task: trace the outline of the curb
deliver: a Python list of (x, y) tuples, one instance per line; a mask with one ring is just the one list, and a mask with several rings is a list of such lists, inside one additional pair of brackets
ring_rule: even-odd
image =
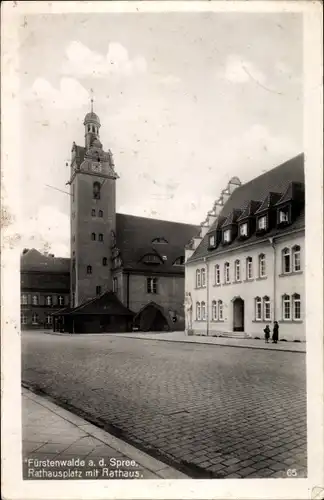
[[(227, 347), (255, 349), (266, 351), (270, 351), (268, 350), (279, 352), (289, 352), (301, 354), (306, 354), (306, 351), (300, 351), (289, 349), (276, 349), (271, 347), (267, 348), (255, 346), (226, 344), (220, 344), (209, 342), (201, 342), (184, 340), (166, 339), (160, 338), (162, 339), (154, 338), (155, 339), (149, 338), (145, 339), (144, 337), (139, 337), (127, 335), (124, 335), (125, 338), (133, 338), (137, 340), (146, 340), (164, 342), (170, 342), (179, 343), (207, 345), (211, 346), (222, 347)], [(116, 334), (109, 334), (112, 336), (122, 337), (122, 335)]]

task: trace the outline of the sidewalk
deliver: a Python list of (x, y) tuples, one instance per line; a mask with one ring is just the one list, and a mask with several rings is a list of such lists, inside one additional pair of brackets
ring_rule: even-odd
[(246, 339), (205, 336), (188, 336), (183, 332), (176, 332), (146, 333), (134, 332), (132, 333), (109, 334), (115, 336), (132, 338), (152, 340), (175, 342), (195, 343), (204, 344), (211, 344), (221, 346), (241, 347), (246, 348), (261, 349), (281, 351), (299, 352), (306, 353), (306, 342), (280, 342), (277, 344), (272, 343), (266, 344), (264, 339)]
[(22, 453), (23, 459), (23, 479), (128, 479), (132, 478), (147, 479), (185, 479), (189, 477), (153, 458), (132, 446), (100, 429), (43, 397), (36, 394), (22, 387), (22, 411), (23, 433)]

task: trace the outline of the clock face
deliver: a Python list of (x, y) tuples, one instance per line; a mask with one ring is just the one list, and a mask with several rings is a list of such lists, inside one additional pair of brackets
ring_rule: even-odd
[(101, 172), (102, 168), (101, 163), (97, 163), (99, 164), (93, 164), (92, 166), (92, 170), (95, 172)]

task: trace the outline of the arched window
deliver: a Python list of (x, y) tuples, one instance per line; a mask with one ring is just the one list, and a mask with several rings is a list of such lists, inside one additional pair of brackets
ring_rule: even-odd
[(235, 281), (240, 281), (240, 260), (237, 259), (235, 262)]
[(217, 321), (218, 317), (217, 319), (217, 304), (216, 300), (213, 300), (212, 303), (212, 319), (213, 321)]
[(22, 294), (21, 299), (21, 304), (23, 305), (27, 305), (28, 303), (28, 296), (26, 294)]
[(200, 288), (201, 286), (201, 273), (199, 269), (197, 269), (196, 272), (196, 288)]
[(101, 210), (99, 210), (98, 215), (99, 217), (103, 217), (103, 211)]
[(264, 321), (270, 321), (271, 319), (271, 312), (270, 299), (268, 296), (264, 296), (263, 299), (263, 317)]
[(266, 277), (266, 259), (265, 254), (260, 254), (259, 257), (259, 278)]
[(33, 295), (32, 298), (32, 305), (38, 305), (38, 297), (37, 295)]
[(218, 303), (218, 319), (221, 321), (223, 321), (223, 304), (222, 300), (219, 300)]
[(283, 320), (290, 320), (291, 318), (291, 303), (290, 296), (286, 294), (285, 293), (282, 297), (282, 316)]
[(206, 306), (205, 302), (201, 302), (201, 318), (204, 322), (206, 319)]
[(52, 304), (52, 296), (47, 296), (46, 299), (46, 304), (47, 306), (51, 306)]
[(107, 266), (107, 259), (105, 256), (102, 261), (103, 266)]
[(293, 320), (300, 320), (301, 318), (301, 299), (299, 294), (294, 294), (293, 297)]
[(91, 240), (94, 241), (96, 240), (96, 234), (95, 233), (91, 233)]
[(201, 287), (205, 287), (206, 285), (206, 270), (207, 269), (203, 268), (201, 270)]
[(246, 279), (248, 280), (253, 279), (253, 262), (252, 257), (247, 257), (246, 262)]
[(219, 264), (216, 264), (215, 267), (215, 283), (216, 285), (220, 285), (220, 268)]
[(100, 194), (101, 184), (97, 181), (93, 183), (93, 198), (96, 199), (100, 199)]
[(257, 321), (261, 321), (262, 319), (262, 301), (260, 297), (256, 297), (255, 300), (255, 320)]
[(225, 283), (229, 283), (230, 281), (230, 264), (227, 262), (225, 262), (224, 267), (224, 279)]
[(197, 302), (196, 305), (196, 318), (197, 320), (201, 320), (201, 307), (200, 302)]
[(104, 238), (103, 239), (103, 234), (101, 233), (99, 233), (99, 238), (98, 238), (100, 242), (103, 242)]
[(87, 274), (92, 274), (92, 267), (93, 266), (89, 265), (87, 267)]
[(59, 296), (58, 298), (58, 302), (60, 306), (63, 306), (64, 304), (64, 298), (63, 296)]
[(282, 251), (282, 272), (285, 273), (290, 273), (291, 269), (291, 258), (290, 251), (288, 248), (284, 248)]
[(299, 245), (295, 245), (292, 250), (293, 264), (293, 271), (296, 272), (301, 270), (301, 256), (300, 258), (301, 253), (301, 249)]

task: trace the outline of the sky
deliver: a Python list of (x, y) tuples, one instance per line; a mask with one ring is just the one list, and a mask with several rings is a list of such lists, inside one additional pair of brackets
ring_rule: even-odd
[(70, 249), (68, 166), (73, 141), (84, 146), (83, 118), (90, 108), (91, 88), (94, 95), (94, 109), (101, 119), (100, 138), (104, 148), (113, 152), (116, 171), (120, 177), (117, 182), (117, 212), (197, 224), (201, 223), (232, 176), (238, 176), (243, 183), (303, 151), (303, 105), (302, 16), (297, 13), (181, 13), (67, 14), (27, 15), (20, 29), (20, 126), (23, 156), (23, 201), (24, 226), (21, 242), (22, 248), (35, 248), (68, 257)]

